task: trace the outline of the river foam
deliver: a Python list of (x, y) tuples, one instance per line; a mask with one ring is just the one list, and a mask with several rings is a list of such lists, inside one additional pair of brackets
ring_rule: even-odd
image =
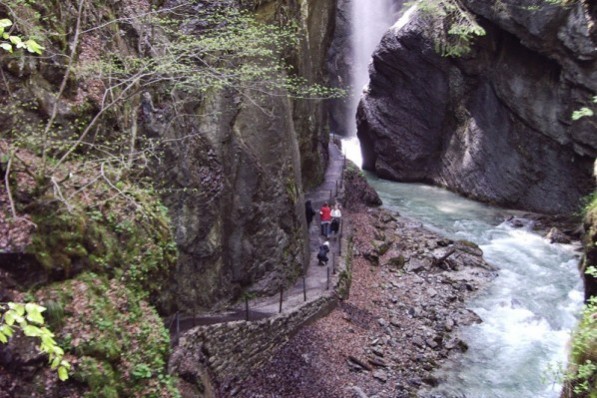
[(515, 213), (465, 199), (444, 190), (419, 184), (401, 184), (382, 180), (369, 175), (369, 181), (379, 193), (386, 207), (398, 211), (403, 215), (419, 219), (428, 227), (454, 239), (464, 239), (477, 243), (483, 251), (486, 261), (500, 268), (499, 275), (490, 288), (470, 303), (470, 308), (482, 318), (484, 322), (461, 330), (462, 336), (469, 346), (469, 350), (459, 358), (452, 360), (437, 373), (442, 382), (439, 387), (428, 393), (430, 397), (505, 398), (558, 398), (561, 388), (556, 379), (550, 375), (549, 369), (564, 365), (567, 357), (567, 344), (582, 304), (582, 284), (577, 269), (579, 258), (577, 247), (570, 245), (553, 244), (528, 228), (515, 228), (504, 220)]

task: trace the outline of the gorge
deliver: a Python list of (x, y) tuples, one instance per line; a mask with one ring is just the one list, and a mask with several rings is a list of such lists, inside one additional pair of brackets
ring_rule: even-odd
[[(548, 363), (566, 360), (566, 336), (574, 327), (582, 299), (575, 246), (547, 241), (584, 240), (585, 300), (595, 295), (595, 203), (587, 205), (584, 231), (578, 215), (584, 199), (595, 190), (597, 59), (596, 5), (587, 0), (424, 0), (407, 13), (401, 0), (253, 0), (191, 1), (174, 0), (38, 1), (2, 0), (0, 18), (10, 20), (10, 36), (37, 39), (44, 48), (42, 54), (0, 50), (0, 176), (0, 328), (7, 322), (8, 302), (38, 302), (46, 307), (46, 320), (71, 366), (67, 382), (60, 382), (32, 339), (0, 330), (0, 397), (209, 397), (220, 396), (341, 397), (560, 397), (588, 397), (594, 393), (595, 371), (578, 380), (579, 366), (594, 361), (591, 312), (585, 319), (581, 343), (590, 348), (571, 356), (570, 380), (549, 388), (539, 382)], [(325, 296), (325, 312), (310, 302), (303, 308), (312, 315), (282, 314), (259, 322), (239, 320), (210, 329), (193, 328), (185, 337), (189, 353), (174, 352), (166, 327), (179, 319), (218, 313), (254, 299), (266, 300), (297, 285), (312, 256), (313, 245), (304, 215), (306, 195), (325, 181), (330, 141), (359, 136), (367, 178), (384, 199), (384, 209), (367, 208), (377, 197), (365, 187), (362, 172), (350, 166), (342, 173), (347, 185), (329, 197), (346, 205), (346, 266), (341, 287)], [(491, 209), (428, 187), (396, 184), (390, 181), (428, 183), (509, 210)], [(497, 272), (480, 258), (482, 253), (500, 274), (485, 294), (485, 281)], [(219, 385), (219, 370), (244, 374)], [(447, 360), (463, 373), (434, 372)], [(325, 85), (352, 91), (343, 99)], [(526, 219), (539, 223), (541, 236), (529, 229)], [(267, 372), (286, 375), (276, 386)], [(268, 361), (259, 355), (271, 351), (282, 357)], [(238, 331), (233, 345), (226, 331)], [(575, 392), (586, 381), (590, 390)]]

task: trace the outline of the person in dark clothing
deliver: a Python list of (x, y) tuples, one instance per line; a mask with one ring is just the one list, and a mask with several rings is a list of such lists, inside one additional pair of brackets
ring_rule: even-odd
[(319, 247), (319, 251), (317, 255), (318, 263), (318, 265), (322, 266), (327, 265), (327, 263), (329, 259), (327, 255), (330, 249), (329, 248), (329, 243), (330, 242), (326, 241)]
[(306, 218), (308, 228), (310, 228), (310, 225), (316, 213), (312, 206), (311, 200), (307, 200), (305, 204)]

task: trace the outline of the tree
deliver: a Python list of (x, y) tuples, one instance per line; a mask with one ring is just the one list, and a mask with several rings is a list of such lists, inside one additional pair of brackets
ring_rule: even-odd
[(471, 50), (471, 46), (474, 40), (479, 37), (483, 36), (487, 33), (479, 24), (473, 14), (459, 4), (459, 2), (454, 0), (421, 0), (421, 1), (410, 3), (411, 6), (416, 5), (423, 14), (432, 19), (431, 29), (428, 34), (434, 39), (436, 52), (446, 57), (459, 57), (468, 54)]
[[(341, 95), (343, 91), (312, 84), (295, 75), (291, 67), (285, 64), (284, 55), (300, 40), (295, 26), (278, 26), (259, 22), (251, 13), (232, 8), (210, 7), (199, 10), (191, 5), (181, 5), (162, 10), (139, 10), (123, 18), (101, 16), (101, 10), (82, 0), (78, 0), (75, 21), (67, 51), (58, 59), (67, 59), (60, 85), (54, 96), (49, 114), (43, 125), (25, 127), (19, 122), (12, 131), (12, 144), (33, 149), (42, 153), (42, 166), (28, 173), (36, 175), (37, 197), (49, 192), (69, 207), (63, 184), (70, 180), (64, 176), (63, 164), (84, 153), (87, 167), (95, 167), (95, 174), (114, 189), (118, 181), (133, 172), (141, 172), (160, 144), (159, 140), (139, 136), (137, 124), (145, 96), (156, 95), (169, 104), (174, 119), (187, 116), (184, 110), (186, 102), (201, 100), (207, 93), (222, 90), (233, 90), (255, 104), (259, 96), (293, 96), (299, 98), (318, 99)], [(89, 88), (88, 95), (78, 107), (84, 110), (72, 126), (57, 121), (58, 109), (67, 98), (66, 88), (74, 82), (85, 83)], [(122, 50), (121, 35), (123, 30), (135, 31), (139, 36), (136, 49)], [(105, 51), (89, 54), (95, 49), (83, 48), (83, 39), (91, 38)], [(119, 135), (112, 134), (113, 128), (103, 128), (102, 124), (118, 125)], [(11, 113), (17, 115), (22, 109)]]

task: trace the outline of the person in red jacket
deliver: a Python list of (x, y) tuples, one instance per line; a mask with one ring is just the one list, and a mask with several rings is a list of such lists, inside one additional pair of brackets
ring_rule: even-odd
[(320, 215), (321, 229), (322, 235), (326, 238), (328, 237), (330, 230), (330, 225), (332, 217), (331, 216), (331, 209), (326, 201), (320, 209)]

